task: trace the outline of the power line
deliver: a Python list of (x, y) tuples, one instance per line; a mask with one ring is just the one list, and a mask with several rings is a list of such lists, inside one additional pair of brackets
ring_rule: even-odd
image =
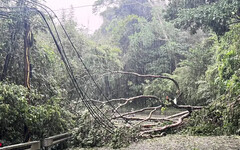
[[(47, 7), (47, 6), (40, 3), (34, 2), (38, 5), (40, 5), (39, 7), (43, 8), (49, 15), (51, 20), (52, 20), (52, 22), (55, 28), (55, 25), (53, 21), (52, 17), (48, 11), (47, 12), (46, 8), (50, 10), (54, 15), (60, 24), (60, 25), (62, 28), (70, 43), (73, 48), (75, 53), (76, 53), (79, 60), (80, 60), (84, 67), (90, 77), (90, 78), (93, 82), (95, 86), (104, 98), (105, 100), (109, 101), (109, 99), (105, 96), (103, 92), (99, 86), (96, 82), (94, 78), (90, 72), (90, 71), (84, 62), (81, 56), (77, 50), (77, 49), (73, 43), (66, 30), (61, 22), (57, 16), (51, 8)], [(111, 122), (94, 103), (92, 103), (103, 116), (107, 118), (106, 119), (110, 122)], [(66, 58), (67, 59), (66, 55), (64, 51), (64, 49), (61, 43), (61, 40), (59, 39), (64, 53)], [(115, 108), (110, 102), (109, 104), (114, 110)], [(116, 112), (120, 115), (120, 114), (117, 110)], [(126, 122), (126, 119), (122, 117), (122, 120), (123, 118)], [(86, 94), (85, 95), (89, 98)], [(56, 31), (56, 28), (55, 29)], [(58, 36), (58, 33), (57, 34)]]
[[(77, 92), (82, 99), (83, 102), (90, 112), (90, 113), (96, 121), (104, 127), (107, 131), (112, 132), (112, 130), (114, 126), (113, 124), (105, 114), (92, 102), (87, 101), (87, 99), (91, 99), (90, 98), (85, 91), (82, 90), (77, 81), (74, 74), (71, 66), (67, 57), (59, 35), (54, 22), (53, 23), (53, 18), (51, 14), (49, 13), (47, 9), (49, 9), (57, 17), (55, 13), (49, 8), (45, 6), (37, 5), (46, 11), (49, 16), (51, 22), (54, 28), (57, 38), (55, 36), (46, 18), (44, 13), (43, 13), (35, 7), (34, 6), (30, 7), (25, 7), (29, 9), (29, 10), (33, 10), (38, 12), (46, 24), (54, 41), (54, 42), (57, 47), (57, 49), (64, 63), (68, 74), (73, 84), (77, 91)], [(62, 27), (69, 40), (74, 48), (75, 51), (78, 52), (77, 51), (72, 42), (68, 34), (63, 26)], [(82, 60), (81, 61), (82, 63), (89, 74), (89, 76), (91, 76), (90, 72), (87, 69), (87, 68)], [(14, 7), (15, 8), (24, 8), (22, 7)], [(81, 59), (81, 56), (78, 54), (80, 58), (78, 59)], [(60, 23), (61, 23), (59, 19), (57, 18)], [(9, 9), (9, 8), (4, 7), (4, 8)], [(10, 7), (10, 8), (14, 8), (12, 7)], [(92, 80), (94, 80), (93, 77)], [(60, 42), (60, 46), (59, 44)]]
[(82, 6), (78, 6), (67, 8), (52, 10), (54, 11), (57, 12), (55, 11), (60, 11), (74, 9), (82, 8), (95, 6), (97, 5), (83, 5)]
[[(67, 8), (53, 10), (51, 10), (56, 12), (57, 11), (69, 10), (72, 9), (76, 9), (88, 7), (98, 6), (96, 5), (92, 4), (94, 5), (84, 5), (78, 6)], [(133, 3), (123, 4), (126, 5), (132, 5), (136, 4), (140, 5), (144, 7), (149, 7), (149, 5), (147, 4), (143, 4), (139, 2), (135, 2)]]
[[(37, 6), (42, 8), (47, 13), (50, 18), (54, 28), (57, 38), (55, 37), (51, 28), (47, 20), (42, 12), (35, 7), (33, 6), (29, 9), (33, 9), (35, 10), (40, 14), (47, 26), (61, 56), (66, 68), (70, 78), (79, 95), (82, 99), (83, 102), (90, 112), (95, 119), (98, 123), (103, 125), (107, 130), (111, 130), (112, 126), (112, 123), (106, 115), (92, 102), (91, 101), (92, 105), (85, 99), (90, 99), (86, 92), (81, 89), (76, 79), (71, 66), (67, 57), (63, 46), (59, 35), (54, 22), (53, 23), (53, 18), (49, 11), (50, 10), (58, 20), (62, 28), (70, 43), (74, 50), (77, 54), (79, 60), (80, 60), (88, 74), (90, 78), (93, 82), (95, 86), (104, 98), (105, 100), (109, 101), (107, 97), (106, 97), (101, 89), (97, 83), (82, 59), (81, 56), (74, 45), (68, 34), (58, 18), (54, 12), (55, 11), (56, 11), (81, 8), (88, 7), (97, 6), (95, 5), (85, 5), (74, 7), (64, 9), (54, 10), (53, 10), (46, 6), (40, 3), (26, 1), (32, 4), (37, 4)], [(124, 4), (129, 5), (140, 4), (135, 2), (135, 3)], [(114, 106), (110, 103), (109, 103), (112, 108), (114, 108)], [(123, 119), (126, 121), (124, 118)]]
[[(72, 46), (77, 54), (79, 59), (80, 59), (82, 64), (84, 65), (85, 69), (88, 73), (91, 78), (97, 87), (98, 88), (99, 88), (95, 81), (91, 75), (88, 69), (84, 63), (81, 57), (77, 51), (68, 34), (58, 18), (54, 12), (48, 7), (42, 4), (38, 3), (37, 4), (41, 6), (38, 7), (40, 7), (46, 11), (49, 16), (54, 27), (56, 34), (57, 32), (57, 37), (60, 43), (61, 49), (58, 44), (58, 43), (55, 38), (42, 12), (35, 8), (40, 14), (43, 18), (44, 20), (47, 24), (51, 34), (53, 36), (54, 40), (55, 43), (61, 55), (63, 60), (66, 65), (67, 70), (72, 81), (74, 85), (77, 90), (77, 92), (81, 92), (78, 94), (82, 96), (82, 98), (83, 102), (95, 119), (100, 121), (99, 123), (108, 128), (112, 128), (112, 126), (113, 124), (111, 122), (105, 114), (92, 102), (92, 104), (89, 104), (88, 101), (84, 100), (87, 98), (90, 99), (90, 97), (80, 88), (76, 79), (73, 73), (73, 71), (66, 55), (57, 30), (55, 24), (51, 15), (46, 8), (50, 10), (55, 16), (58, 20), (61, 25), (61, 26), (68, 38)], [(104, 119), (105, 120), (109, 121), (110, 124), (112, 124), (112, 125), (106, 124), (104, 123)], [(94, 110), (92, 106), (90, 105), (92, 105), (98, 110)]]
[[(69, 63), (65, 53), (63, 49), (60, 48), (56, 39), (47, 21), (42, 12), (36, 9), (40, 14), (44, 20), (47, 25), (50, 32), (53, 38), (59, 52), (66, 67), (68, 73), (73, 83), (73, 84), (77, 90), (78, 94), (82, 96), (82, 98), (83, 102), (90, 112), (91, 114), (98, 123), (103, 125), (110, 133), (111, 131), (111, 126), (108, 125), (110, 124), (105, 124), (103, 120), (105, 120), (92, 108), (91, 104), (87, 103), (85, 99), (87, 97), (88, 97), (81, 89), (77, 83), (76, 79), (73, 74), (71, 67), (68, 66), (71, 66), (67, 63)], [(100, 113), (102, 113), (104, 115), (100, 110), (99, 109)], [(105, 117), (107, 116), (102, 116)]]

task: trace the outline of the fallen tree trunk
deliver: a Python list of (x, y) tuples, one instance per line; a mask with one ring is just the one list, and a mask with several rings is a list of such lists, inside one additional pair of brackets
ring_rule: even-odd
[[(160, 133), (165, 131), (171, 128), (174, 128), (179, 126), (183, 123), (183, 119), (189, 117), (193, 110), (199, 110), (203, 108), (203, 106), (180, 105), (178, 105), (176, 101), (179, 100), (182, 94), (180, 91), (180, 89), (179, 85), (175, 79), (166, 76), (156, 75), (142, 75), (134, 72), (114, 71), (109, 71), (112, 73), (118, 73), (128, 75), (133, 75), (138, 77), (149, 78), (157, 78), (166, 79), (172, 81), (175, 85), (177, 89), (176, 96), (174, 100), (169, 99), (165, 99), (168, 101), (162, 101), (157, 97), (153, 95), (142, 95), (129, 98), (127, 98), (113, 99), (105, 102), (97, 101), (92, 100), (92, 101), (97, 103), (101, 103), (101, 106), (106, 105), (110, 103), (120, 103), (112, 111), (113, 114), (111, 120), (118, 119), (123, 119), (127, 122), (133, 127), (140, 126), (141, 129), (140, 136), (143, 136), (151, 134), (158, 132)], [(133, 101), (139, 100), (143, 100), (141, 99), (154, 99), (159, 101), (159, 105), (158, 103), (157, 106), (153, 107), (149, 107), (147, 106), (141, 109), (137, 110), (133, 110), (128, 112), (123, 113), (119, 113), (116, 117), (115, 112), (116, 112), (121, 108), (125, 106)], [(157, 110), (161, 110), (162, 107), (173, 107), (177, 109), (183, 109), (187, 110), (173, 115), (172, 115), (161, 118), (154, 118), (153, 115)], [(145, 111), (150, 111), (148, 115), (149, 116), (144, 117), (140, 116), (136, 116), (134, 115)], [(162, 123), (164, 123), (165, 122), (170, 122), (166, 124), (168, 125), (161, 126), (161, 122)]]
[(148, 134), (156, 132), (162, 132), (167, 130), (167, 129), (176, 127), (182, 124), (184, 118), (188, 117), (190, 114), (189, 112), (185, 114), (180, 117), (177, 122), (170, 125), (168, 125), (161, 127), (150, 130), (144, 131), (140, 133), (140, 136), (143, 136), (144, 134)]

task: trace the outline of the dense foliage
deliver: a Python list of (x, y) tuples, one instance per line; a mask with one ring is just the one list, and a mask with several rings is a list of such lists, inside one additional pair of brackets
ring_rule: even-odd
[[(90, 98), (101, 101), (106, 97), (110, 99), (131, 97), (141, 95), (156, 95), (161, 101), (167, 98), (174, 99), (176, 95), (176, 87), (171, 81), (153, 78), (143, 78), (115, 73), (114, 71), (134, 72), (140, 74), (145, 74), (163, 75), (175, 79), (178, 83), (183, 94), (178, 100), (178, 104), (195, 105), (202, 105), (207, 107), (193, 114), (187, 122), (186, 132), (195, 135), (207, 135), (240, 134), (240, 128), (240, 43), (240, 5), (239, 0), (172, 0), (167, 7), (161, 2), (152, 3), (148, 0), (96, 0), (94, 10), (97, 14), (99, 11), (105, 23), (92, 35), (87, 35), (85, 28), (80, 28), (74, 20), (74, 11), (62, 13), (61, 21), (76, 48), (76, 52), (59, 24), (55, 24), (67, 57), (80, 88), (87, 92)], [(91, 147), (109, 145), (115, 148), (119, 148), (137, 140), (137, 129), (130, 129), (126, 127), (117, 128), (113, 133), (109, 133), (92, 118), (86, 110), (70, 78), (59, 53), (46, 25), (41, 17), (34, 11), (25, 12), (19, 9), (15, 11), (3, 10), (10, 6), (20, 7), (29, 4), (22, 0), (17, 1), (5, 0), (0, 2), (1, 7), (0, 20), (1, 32), (0, 41), (0, 140), (8, 144), (31, 140), (39, 139), (74, 129), (72, 145), (82, 147)], [(24, 87), (24, 38), (26, 29), (24, 25), (27, 21), (31, 26), (31, 46), (30, 50), (31, 76), (31, 87), (28, 89)], [(139, 108), (143, 106), (155, 106), (155, 101), (148, 102), (144, 100), (131, 102), (130, 107)], [(95, 82), (99, 85), (96, 88)]]
[(214, 64), (212, 64), (206, 72), (206, 80), (209, 84), (209, 88), (213, 92), (211, 93), (212, 103), (204, 110), (195, 114), (190, 121), (190, 126), (192, 126), (189, 130), (191, 134), (211, 135), (234, 134), (239, 134), (240, 124), (239, 98), (240, 92), (240, 67), (239, 63), (240, 57), (239, 58), (240, 48), (240, 39), (240, 30), (239, 25), (235, 25), (231, 27), (231, 31), (227, 33), (222, 37), (221, 36), (220, 42), (216, 42), (211, 48), (215, 51), (215, 57), (216, 59)]
[[(238, 0), (227, 0), (207, 1), (174, 0), (165, 8), (156, 6), (151, 8), (151, 13), (152, 17), (144, 16), (132, 12), (127, 16), (120, 13), (117, 18), (108, 16), (116, 16), (116, 12), (121, 11), (122, 7), (112, 7), (103, 12), (103, 17), (107, 16), (104, 21), (109, 24), (104, 24), (97, 34), (101, 33), (105, 38), (112, 39), (112, 43), (116, 43), (122, 50), (123, 70), (145, 74), (163, 74), (177, 80), (183, 93), (178, 103), (196, 105), (209, 105), (206, 109), (197, 113), (190, 119), (189, 128), (190, 134), (212, 135), (231, 134), (235, 134), (239, 132), (239, 112), (238, 99), (240, 86), (239, 85), (239, 38), (239, 16), (240, 5)], [(176, 94), (175, 86), (172, 82), (164, 81), (159, 79), (151, 80), (145, 80), (135, 77), (129, 76), (121, 78), (122, 83), (126, 83), (123, 87), (127, 90), (125, 91), (123, 97), (142, 94), (151, 95), (156, 95), (162, 99), (167, 96), (173, 98)], [(128, 5), (127, 1), (122, 2), (103, 0), (96, 3), (99, 5), (111, 4)], [(182, 30), (178, 30), (173, 26), (182, 29), (190, 30), (191, 35)], [(141, 4), (150, 6), (146, 1)], [(160, 13), (163, 9), (165, 13)], [(133, 4), (133, 7), (138, 4)]]
[(30, 136), (32, 140), (36, 140), (51, 136), (57, 134), (68, 131), (68, 129), (72, 126), (74, 122), (73, 122), (71, 114), (63, 109), (62, 108), (59, 103), (61, 98), (56, 96), (51, 98), (43, 105), (36, 104), (41, 100), (43, 96), (42, 96), (36, 91), (29, 92), (27, 89), (22, 86), (14, 85), (15, 84), (0, 83), (0, 123), (1, 121), (0, 132), (1, 130), (0, 138), (5, 144), (12, 143), (20, 143), (25, 141)]
[(170, 7), (167, 10), (167, 14), (164, 16), (169, 20), (175, 19), (174, 20), (176, 27), (187, 29), (190, 29), (191, 32), (194, 33), (200, 28), (204, 29), (205, 30), (209, 28), (213, 30), (216, 34), (221, 35), (228, 31), (231, 24), (239, 23), (240, 7), (240, 2), (237, 0), (199, 0), (195, 1), (187, 0), (174, 0), (170, 3)]
[(120, 127), (115, 129), (112, 134), (111, 133), (107, 131), (94, 120), (92, 118), (88, 112), (83, 112), (81, 117), (78, 122), (79, 126), (73, 131), (74, 140), (73, 138), (73, 145), (79, 147), (96, 147), (109, 146), (115, 148), (119, 148), (128, 146), (131, 142), (134, 142), (138, 140), (138, 135), (137, 137), (138, 129), (136, 128)]

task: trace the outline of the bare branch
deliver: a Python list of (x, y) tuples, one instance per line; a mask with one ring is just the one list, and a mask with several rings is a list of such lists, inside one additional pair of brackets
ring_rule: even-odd
[(176, 127), (182, 124), (184, 118), (188, 117), (190, 114), (190, 112), (189, 112), (185, 114), (180, 117), (176, 123), (169, 125), (167, 125), (163, 127), (157, 128), (150, 130), (144, 131), (140, 133), (140, 136), (144, 136), (142, 135), (147, 134), (158, 132), (161, 132), (167, 130), (167, 129)]
[(149, 120), (150, 119), (151, 119), (153, 113), (158, 109), (162, 108), (161, 104), (160, 106), (154, 107), (154, 109), (150, 112), (148, 117), (136, 124), (134, 125), (136, 126), (144, 122)]
[(139, 77), (150, 78), (158, 78), (172, 80), (170, 81), (174, 82), (175, 86), (176, 86), (178, 91), (177, 92), (180, 96), (180, 89), (179, 85), (176, 80), (175, 80), (171, 78), (166, 76), (156, 75), (142, 75), (134, 72), (130, 72), (118, 71), (112, 71), (112, 73), (118, 73), (123, 74), (134, 75)]
[(198, 106), (184, 105), (178, 105), (173, 102), (174, 101), (169, 101), (171, 102), (171, 106), (172, 106), (178, 109), (185, 109), (191, 113), (193, 110), (198, 110), (204, 108), (204, 106)]
[[(149, 118), (148, 121), (158, 122), (162, 121), (166, 121), (175, 122), (174, 120), (163, 118)], [(145, 119), (146, 118), (134, 117), (123, 117), (127, 120), (134, 121), (141, 121)]]
[[(139, 96), (133, 97), (126, 99), (125, 98), (125, 102), (121, 104), (117, 107), (116, 107), (114, 111), (115, 111), (121, 107), (127, 104), (128, 103), (138, 99), (145, 98), (147, 98), (158, 99), (159, 101), (158, 97), (149, 95), (145, 96), (147, 95), (143, 95)], [(116, 100), (115, 101), (119, 100), (119, 99), (114, 99)], [(120, 100), (122, 100), (124, 99), (120, 99)]]
[(90, 101), (98, 103), (106, 104), (112, 102), (126, 101), (131, 102), (129, 101), (133, 101), (137, 99), (146, 98), (151, 99), (149, 98), (154, 99), (160, 100), (159, 99), (159, 98), (153, 95), (142, 95), (138, 96), (129, 98), (125, 98), (113, 99), (106, 101), (92, 100), (94, 99), (88, 100)]
[(188, 113), (188, 111), (183, 111), (185, 112), (181, 112), (167, 117), (164, 119), (169, 119), (178, 117)]
[(140, 109), (138, 110), (125, 113), (120, 116), (117, 116), (111, 119), (116, 119), (121, 117), (124, 116), (130, 115), (138, 113), (143, 112), (147, 110), (152, 110), (156, 108), (154, 107), (145, 107), (147, 108)]

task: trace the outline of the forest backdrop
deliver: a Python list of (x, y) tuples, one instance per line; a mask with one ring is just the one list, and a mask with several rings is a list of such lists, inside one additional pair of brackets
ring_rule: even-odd
[[(85, 65), (79, 64), (79, 59), (59, 23), (56, 26), (67, 56), (75, 77), (81, 88), (90, 93), (91, 98), (102, 100), (104, 95), (109, 99), (127, 98), (142, 95), (153, 95), (166, 102), (166, 97), (173, 100), (176, 95), (176, 87), (172, 81), (155, 78), (146, 78), (118, 73), (116, 72), (132, 72), (143, 75), (164, 75), (177, 81), (181, 90), (182, 94), (177, 103), (183, 105), (205, 106), (204, 109), (193, 113), (191, 117), (186, 121), (183, 129), (185, 133), (196, 135), (223, 135), (240, 134), (240, 23), (240, 0), (172, 0), (167, 7), (161, 2), (153, 2), (149, 0), (97, 0), (93, 12), (100, 13), (103, 18), (103, 26), (92, 35), (88, 35), (84, 29), (78, 27), (74, 19), (74, 9), (69, 13), (62, 12), (61, 21), (82, 59)], [(135, 134), (128, 133), (125, 128), (121, 128), (111, 134), (100, 128), (96, 128), (97, 122), (92, 120), (74, 87), (46, 24), (37, 11), (27, 10), (25, 6), (36, 8), (35, 2), (43, 3), (43, 1), (29, 0), (1, 0), (0, 23), (0, 81), (0, 140), (8, 144), (18, 143), (30, 140), (39, 139), (67, 131), (76, 128), (73, 142), (75, 146), (100, 146), (109, 142), (116, 147), (121, 147), (123, 142), (127, 143), (135, 139)], [(30, 86), (26, 84), (24, 67), (26, 58), (24, 51), (26, 47), (25, 39), (27, 30), (31, 31), (28, 37), (30, 70)], [(127, 107), (136, 109), (145, 106), (155, 106), (154, 101), (141, 100), (143, 101), (135, 101)], [(99, 93), (98, 89), (91, 80), (89, 71), (103, 93)], [(101, 138), (108, 139), (104, 142)], [(121, 138), (123, 133), (125, 138)]]

